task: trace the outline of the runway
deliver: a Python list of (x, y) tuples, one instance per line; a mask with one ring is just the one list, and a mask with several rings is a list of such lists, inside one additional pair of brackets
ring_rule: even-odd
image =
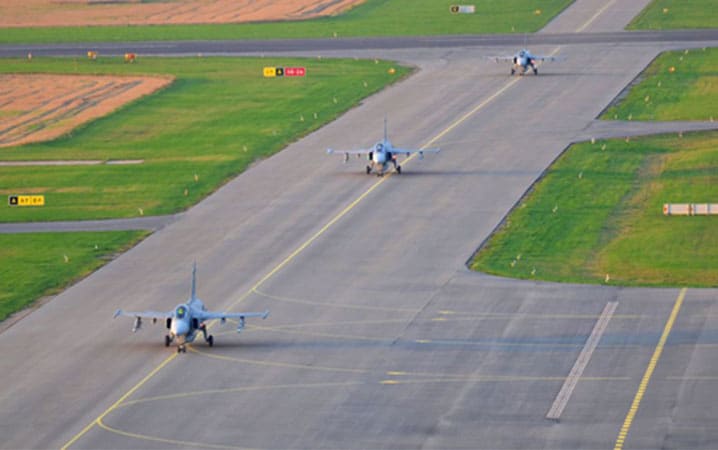
[[(565, 55), (566, 61), (540, 66), (540, 75), (508, 78), (508, 67), (480, 58), (508, 47), (458, 46), (334, 51), (349, 56), (374, 55), (413, 63), (420, 69), (413, 77), (370, 98), (334, 122), (253, 167), (129, 251), (0, 334), (1, 368), (7, 382), (0, 387), (0, 448), (152, 448), (371, 449), (386, 448), (483, 449), (716, 448), (716, 413), (717, 289), (631, 289), (607, 286), (583, 286), (500, 279), (467, 271), (465, 262), (545, 169), (571, 142), (588, 137), (599, 113), (664, 48), (715, 46), (718, 38), (685, 42), (580, 43), (531, 46), (532, 51)], [(271, 316), (236, 336), (231, 325), (212, 327), (217, 343), (212, 349), (200, 343), (181, 356), (162, 346), (163, 329), (159, 325), (131, 334), (131, 320), (111, 319), (115, 308), (169, 310), (189, 295), (192, 261), (198, 262), (199, 295), (211, 309), (271, 310)], [(363, 163), (324, 155), (324, 149), (365, 147), (380, 139), (385, 114), (393, 144), (403, 146), (441, 146), (442, 153), (404, 162), (403, 174), (381, 177), (363, 175)], [(622, 2), (580, 0), (564, 13), (575, 30), (605, 32), (604, 13), (618, 29), (630, 21)], [(558, 418), (546, 418), (579, 359), (587, 359)]]

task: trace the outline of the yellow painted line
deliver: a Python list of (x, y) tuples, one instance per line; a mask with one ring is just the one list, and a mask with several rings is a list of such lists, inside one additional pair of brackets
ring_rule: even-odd
[(624, 444), (649, 382), (660, 358), (666, 342), (675, 322), (684, 300), (687, 289), (682, 288), (676, 300), (670, 315), (666, 323), (661, 336), (647, 367), (623, 424), (619, 432), (614, 448), (614, 450), (622, 450)]
[(199, 391), (191, 391), (152, 397), (143, 398), (126, 402), (121, 407), (125, 407), (154, 402), (192, 398), (200, 396), (205, 396), (223, 394), (236, 394), (272, 390), (295, 389), (319, 389), (339, 387), (348, 387), (361, 385), (365, 385), (368, 383), (356, 381), (354, 382), (332, 382), (310, 383), (279, 384), (277, 385), (260, 385), (218, 389)]
[(610, 0), (586, 22), (580, 27), (575, 31), (578, 32), (582, 32), (601, 15), (607, 9), (617, 0)]
[[(260, 286), (283, 268), (331, 227), (347, 214), (384, 182), (391, 177), (392, 173), (387, 176), (381, 178), (340, 212), (311, 237), (296, 249), (273, 269), (263, 277), (249, 290), (237, 300), (230, 305), (229, 310), (243, 301), (253, 292), (257, 291)], [(102, 419), (142, 386), (148, 380), (158, 372), (178, 354), (174, 353), (158, 366), (103, 413), (84, 428), (60, 449), (66, 450), (96, 425), (100, 424)], [(517, 82), (518, 77), (510, 81), (500, 89), (454, 122), (427, 142), (421, 149), (425, 149), (454, 129), (474, 114), (506, 91)], [(409, 162), (417, 154), (413, 154), (403, 162)], [(213, 322), (210, 327), (217, 322)]]
[(224, 445), (220, 445), (203, 442), (198, 442), (186, 441), (163, 438), (124, 431), (108, 426), (101, 420), (96, 423), (99, 427), (105, 430), (122, 436), (148, 441), (170, 444), (178, 448), (191, 447), (221, 449), (244, 450), (250, 450), (249, 448), (243, 447), (236, 447)]
[(665, 379), (673, 381), (718, 381), (718, 376), (670, 376)]
[(65, 450), (75, 443), (79, 439), (89, 431), (95, 425), (99, 425), (104, 418), (112, 411), (117, 408), (120, 404), (135, 392), (157, 373), (177, 356), (178, 353), (173, 353), (161, 363), (140, 381), (122, 396), (111, 406), (104, 412), (89, 424), (69, 441), (61, 447), (61, 450)]
[[(430, 381), (434, 380), (451, 381), (504, 381), (502, 380), (514, 381), (518, 380), (523, 381), (565, 381), (566, 376), (524, 376), (477, 374), (458, 374), (442, 373), (420, 372), (391, 371), (386, 373), (389, 376), (399, 376), (428, 379)], [(630, 377), (586, 377), (582, 376), (578, 379), (582, 381), (625, 381), (630, 380)], [(423, 380), (412, 380), (411, 382), (417, 383)]]
[[(153, 402), (190, 398), (199, 396), (236, 393), (253, 392), (262, 390), (283, 389), (306, 389), (319, 388), (324, 389), (330, 387), (345, 387), (366, 384), (365, 382), (335, 382), (333, 383), (315, 383), (272, 385), (254, 386), (187, 392), (148, 398), (130, 401), (120, 406), (124, 407)], [(249, 450), (245, 447), (238, 447), (219, 444), (214, 444), (203, 442), (197, 442), (164, 438), (142, 434), (130, 432), (111, 427), (100, 420), (96, 423), (102, 429), (122, 436), (149, 441), (170, 444), (176, 447), (195, 447), (221, 449), (236, 449)]]
[(300, 369), (330, 372), (341, 372), (363, 374), (369, 372), (366, 370), (349, 368), (329, 367), (325, 366), (309, 365), (271, 361), (256, 360), (241, 358), (230, 357), (201, 351), (192, 347), (188, 347), (190, 351), (201, 355), (210, 358), (250, 365), (255, 365), (271, 367), (281, 367), (295, 369)]
[(258, 289), (254, 289), (254, 293), (260, 296), (274, 300), (290, 303), (302, 304), (315, 306), (339, 308), (374, 311), (395, 312), (402, 312), (416, 314), (420, 312), (420, 309), (399, 308), (391, 308), (378, 306), (360, 305), (351, 305), (322, 302), (310, 300), (305, 300), (269, 294)]
[[(407, 380), (384, 380), (379, 383), (382, 384), (398, 385), (407, 384), (418, 384), (441, 383), (464, 383), (468, 381), (474, 382), (491, 383), (514, 383), (537, 382), (560, 382), (565, 380), (565, 377), (516, 376), (497, 376), (487, 377), (477, 376), (466, 378), (439, 378), (429, 379)], [(586, 377), (581, 379), (582, 382), (605, 382), (626, 381), (630, 380), (630, 377)]]

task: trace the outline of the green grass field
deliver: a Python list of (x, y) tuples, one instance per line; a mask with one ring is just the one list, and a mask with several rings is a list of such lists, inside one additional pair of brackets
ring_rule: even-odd
[[(718, 201), (718, 131), (685, 135), (658, 136), (577, 144), (568, 149), (509, 215), (504, 224), (487, 242), (471, 263), (472, 269), (503, 276), (564, 282), (605, 283), (625, 285), (718, 287), (718, 216), (668, 217), (662, 215), (663, 203), (714, 203)], [(710, 120), (718, 103), (718, 87), (716, 75), (718, 66), (718, 49), (667, 52), (659, 56), (646, 70), (624, 98), (605, 112), (603, 119), (662, 120)]]
[(145, 236), (145, 232), (131, 231), (133, 232), (60, 233), (0, 234), (0, 265), (2, 276), (0, 276), (0, 321), (4, 320), (11, 314), (26, 307), (39, 297), (57, 293), (70, 284), (95, 270), (114, 255), (130, 247)]
[(713, 28), (718, 27), (718, 11), (715, 0), (654, 0), (629, 24), (628, 29), (680, 29)]
[(627, 96), (616, 105), (612, 106), (602, 115), (602, 119), (637, 120), (718, 120), (718, 48), (703, 49), (669, 52), (661, 54), (642, 74), (640, 82), (631, 88)]
[(457, 3), (453, 0), (368, 0), (362, 4), (341, 15), (305, 21), (238, 24), (195, 25), (78, 27), (48, 28), (5, 28), (0, 35), (0, 43), (49, 43), (72, 42), (128, 41), (271, 39), (351, 37), (363, 36), (441, 35), (495, 33), (521, 33), (537, 31), (572, 2), (572, 0), (493, 0), (476, 3), (476, 14), (452, 15), (449, 7)]
[(508, 216), (503, 227), (494, 234), (471, 263), (472, 269), (503, 276), (564, 282), (604, 283), (608, 274), (610, 284), (660, 286), (718, 286), (718, 216), (668, 217), (662, 215), (662, 203), (709, 203), (718, 200), (718, 132), (676, 136), (659, 136), (636, 139), (601, 141), (574, 145), (548, 170), (545, 176)]
[[(117, 59), (102, 58), (96, 61), (65, 59), (35, 59), (31, 63), (24, 60), (3, 60), (0, 73), (170, 74), (176, 77), (175, 83), (160, 92), (137, 101), (110, 115), (75, 130), (68, 136), (49, 142), (0, 149), (0, 160), (96, 159), (100, 160), (143, 159), (145, 163), (138, 165), (0, 167), (0, 195), (21, 194), (46, 194), (46, 207), (9, 207), (4, 199), (0, 209), (0, 222), (95, 219), (174, 213), (190, 206), (242, 171), (255, 160), (266, 157), (337, 117), (369, 95), (408, 74), (410, 69), (387, 62), (324, 59), (198, 58), (143, 58), (135, 64), (126, 64)], [(307, 77), (263, 78), (262, 69), (266, 66), (306, 66)], [(395, 67), (395, 73), (389, 73), (390, 67)]]

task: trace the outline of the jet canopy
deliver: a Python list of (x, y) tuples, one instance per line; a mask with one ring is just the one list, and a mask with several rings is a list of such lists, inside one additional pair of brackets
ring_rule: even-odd
[(187, 313), (187, 307), (184, 305), (180, 305), (176, 308), (175, 313), (175, 315), (177, 319), (184, 319)]

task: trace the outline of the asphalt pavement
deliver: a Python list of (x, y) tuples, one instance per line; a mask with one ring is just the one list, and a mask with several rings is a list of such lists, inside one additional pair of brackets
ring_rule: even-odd
[[(564, 62), (541, 65), (539, 76), (508, 77), (509, 68), (483, 58), (497, 50), (514, 51), (513, 43), (506, 47), (460, 46), (341, 50), (347, 56), (374, 54), (413, 63), (420, 69), (409, 79), (369, 98), (337, 120), (255, 166), (103, 268), (0, 333), (1, 368), (6, 381), (0, 388), (0, 448), (150, 448), (375, 449), (382, 448), (489, 449), (716, 448), (717, 369), (715, 364), (717, 289), (647, 289), (570, 285), (501, 279), (467, 271), (465, 263), (542, 172), (572, 142), (585, 138), (597, 116), (663, 49), (718, 44), (717, 37), (687, 42), (665, 40), (600, 43), (535, 44), (532, 51), (565, 55)], [(212, 325), (215, 348), (198, 343), (182, 355), (164, 347), (160, 324), (132, 335), (131, 320), (111, 319), (115, 308), (169, 310), (189, 295), (192, 262), (198, 262), (198, 294), (211, 309), (272, 310), (269, 320), (255, 321), (238, 337), (231, 326)], [(441, 146), (441, 153), (403, 162), (402, 175), (366, 176), (362, 162), (325, 155), (324, 149), (366, 146), (381, 138), (384, 115), (389, 118), (389, 136), (396, 146)], [(579, 34), (605, 29), (603, 13), (617, 30), (631, 19), (623, 2), (578, 1), (564, 13)], [(563, 403), (560, 418), (546, 418), (556, 401)], [(574, 384), (569, 396), (556, 399), (566, 384)]]

